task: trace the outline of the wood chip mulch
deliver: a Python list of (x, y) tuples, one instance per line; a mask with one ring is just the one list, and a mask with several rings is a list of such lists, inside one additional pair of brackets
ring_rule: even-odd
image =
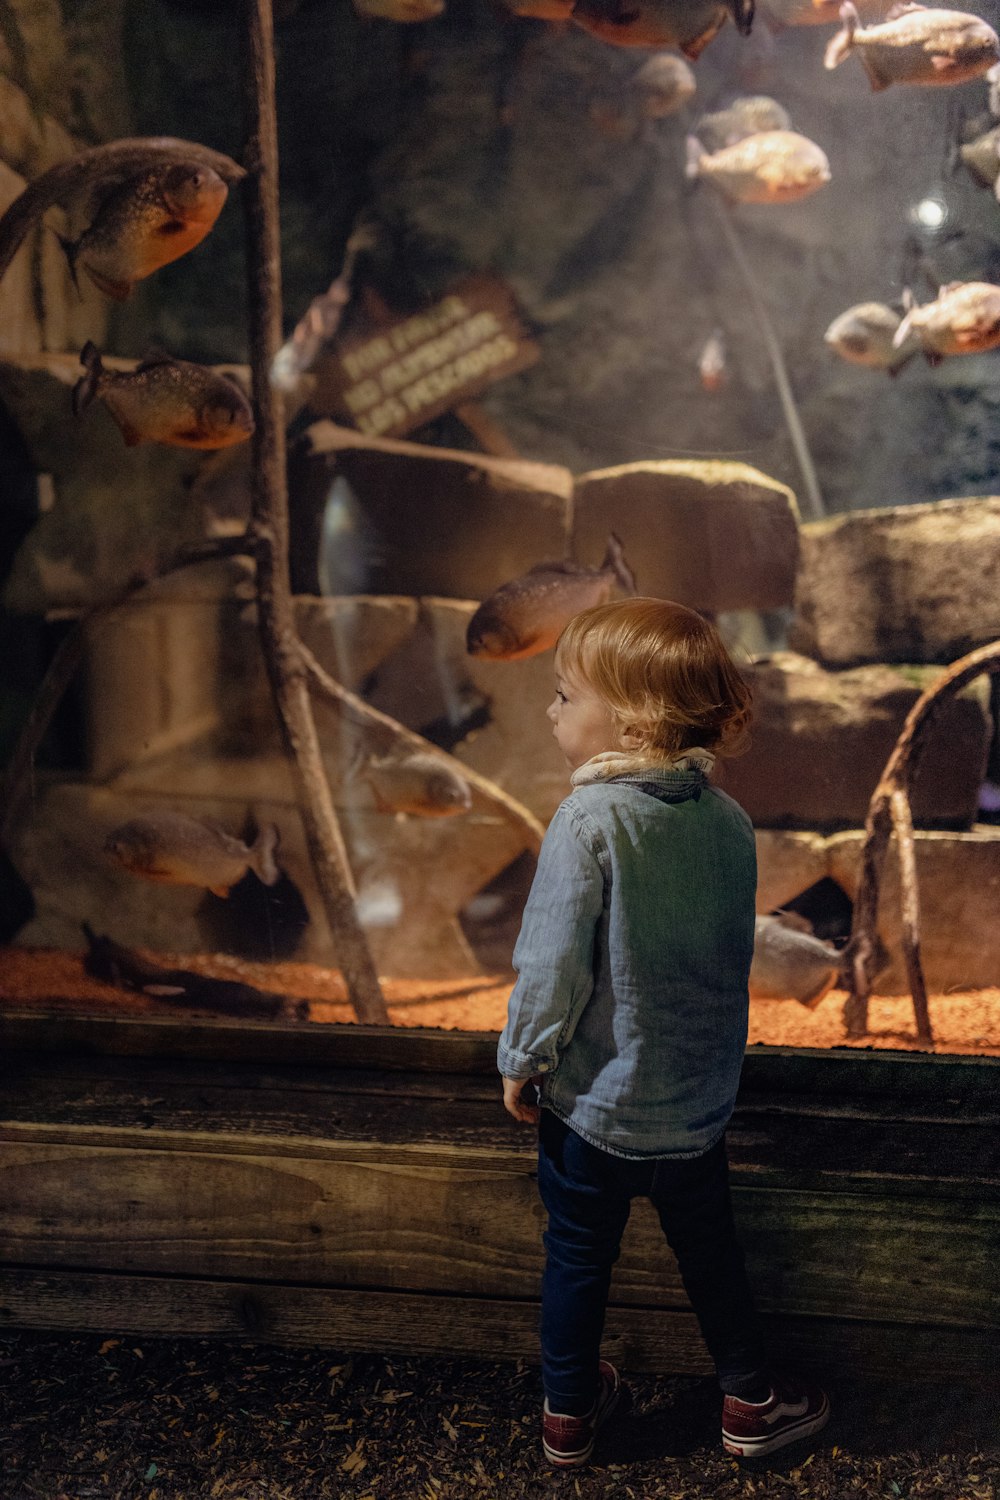
[(630, 1376), (633, 1406), (603, 1435), (591, 1467), (555, 1474), (540, 1461), (538, 1372), (531, 1366), (176, 1339), (148, 1339), (13, 1332), (0, 1337), (0, 1495), (5, 1500), (341, 1500), (458, 1500), (472, 1495), (516, 1500), (810, 1500), (916, 1500), (995, 1500), (1000, 1490), (1000, 1434), (996, 1391), (934, 1386), (831, 1387), (835, 1417), (819, 1437), (750, 1465), (727, 1458), (718, 1444), (719, 1398), (712, 1381), (683, 1377)]

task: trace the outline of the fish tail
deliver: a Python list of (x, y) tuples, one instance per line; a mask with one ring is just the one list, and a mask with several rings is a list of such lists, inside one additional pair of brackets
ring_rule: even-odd
[(910, 336), (913, 330), (913, 313), (916, 309), (912, 305), (902, 319), (894, 333), (892, 341), (892, 348), (897, 349), (902, 347)]
[(93, 401), (98, 392), (103, 371), (101, 355), (92, 341), (88, 340), (81, 351), (80, 360), (86, 372), (72, 389), (72, 407), (74, 415), (79, 417)]
[(855, 33), (859, 23), (859, 16), (855, 6), (848, 0), (840, 8), (840, 17), (844, 28), (834, 36), (828, 44), (824, 56), (824, 65), (827, 70), (833, 70), (847, 57), (854, 46)]
[(625, 592), (633, 595), (637, 593), (636, 579), (624, 556), (623, 544), (618, 536), (614, 533), (609, 533), (607, 547), (604, 559), (602, 563), (602, 569), (612, 569), (618, 582)]
[(275, 857), (280, 843), (279, 830), (275, 824), (269, 822), (261, 830), (252, 846), (253, 866), (258, 877), (265, 886), (274, 886), (280, 877), (280, 871)]
[(686, 153), (685, 176), (689, 179), (697, 179), (701, 174), (701, 162), (706, 153), (701, 143), (695, 135), (689, 134), (686, 139)]

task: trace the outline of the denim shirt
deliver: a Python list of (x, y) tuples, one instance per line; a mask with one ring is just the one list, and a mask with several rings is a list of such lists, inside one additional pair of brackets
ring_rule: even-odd
[(755, 841), (750, 819), (728, 795), (708, 784), (701, 771), (659, 768), (578, 787), (558, 808), (544, 839), (512, 961), (518, 974), (497, 1052), (500, 1073), (518, 1080), (542, 1073), (541, 1102), (585, 1139), (613, 1154), (631, 1158), (700, 1155), (721, 1137), (733, 1110), (747, 1037), (749, 972), (753, 949), (756, 875)]

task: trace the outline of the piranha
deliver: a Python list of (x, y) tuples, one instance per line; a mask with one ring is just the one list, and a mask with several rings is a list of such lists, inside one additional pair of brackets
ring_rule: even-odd
[(978, 16), (960, 11), (930, 8), (915, 4), (894, 5), (884, 22), (863, 29), (855, 6), (846, 0), (839, 11), (844, 27), (828, 44), (824, 58), (825, 68), (834, 69), (854, 50), (858, 51), (874, 91), (882, 91), (893, 83), (929, 85), (954, 85), (987, 72), (1000, 59), (1000, 41), (995, 30)]
[(727, 19), (727, 7), (718, 0), (579, 0), (572, 13), (573, 21), (598, 39), (616, 46), (661, 48), (674, 47), (694, 61), (715, 36)]
[(75, 241), (59, 236), (75, 282), (81, 266), (97, 287), (109, 297), (124, 302), (137, 282), (196, 247), (212, 229), (226, 200), (229, 188), (220, 176), (209, 167), (192, 163), (159, 166), (119, 183), (100, 200), (90, 225)]
[(1000, 124), (958, 147), (958, 157), (976, 182), (983, 187), (992, 188), (996, 196), (1000, 199)]
[(668, 117), (683, 108), (696, 92), (696, 81), (691, 67), (680, 57), (667, 53), (650, 57), (631, 78), (631, 87), (638, 101), (640, 114), (646, 119), (658, 119)]
[(606, 554), (599, 568), (587, 568), (566, 560), (539, 564), (523, 575), (504, 584), (479, 605), (467, 627), (467, 650), (472, 656), (495, 660), (517, 660), (534, 656), (554, 645), (566, 624), (578, 612), (608, 600), (616, 583), (627, 593), (636, 593), (635, 577), (625, 560), (621, 540), (612, 533), (608, 538)]
[(893, 341), (904, 315), (883, 303), (867, 302), (851, 307), (834, 319), (824, 334), (824, 341), (842, 358), (851, 363), (888, 371), (893, 376), (920, 351), (920, 342), (914, 331), (898, 347)]
[(893, 343), (897, 348), (902, 347), (907, 339), (915, 334), (929, 363), (934, 364), (945, 356), (982, 353), (1000, 346), (1000, 286), (983, 282), (955, 282), (942, 287), (934, 301), (919, 307), (912, 307), (903, 318), (894, 336)]
[(806, 137), (790, 130), (770, 130), (754, 134), (709, 155), (695, 136), (688, 136), (686, 174), (690, 178), (704, 177), (733, 201), (745, 203), (784, 203), (802, 198), (816, 191), (831, 180), (829, 162), (821, 148)]
[(275, 857), (279, 839), (278, 830), (273, 824), (265, 825), (252, 846), (231, 835), (218, 824), (169, 810), (132, 819), (109, 833), (104, 850), (132, 875), (159, 883), (206, 888), (217, 896), (227, 897), (231, 889), (252, 869), (264, 885), (273, 886), (281, 876)]
[(255, 429), (251, 405), (236, 382), (204, 366), (156, 353), (129, 372), (107, 370), (95, 345), (88, 340), (79, 356), (86, 372), (73, 389), (72, 402), (74, 414), (80, 416), (96, 398), (103, 399), (129, 447), (146, 441), (199, 449), (219, 449), (247, 440)]
[(725, 339), (721, 329), (715, 329), (702, 347), (697, 364), (700, 382), (703, 389), (711, 393), (715, 393), (723, 389), (728, 379)]
[(793, 999), (810, 1009), (816, 1006), (835, 983), (842, 965), (840, 953), (834, 946), (789, 924), (778, 915), (756, 917), (754, 949), (749, 978), (749, 992), (753, 999)]
[(369, 760), (360, 774), (371, 786), (378, 809), (383, 812), (401, 813), (430, 818), (447, 817), (467, 813), (472, 805), (471, 791), (467, 782), (441, 758), (429, 752), (417, 751), (401, 755), (391, 754)]
[(786, 109), (774, 99), (762, 95), (738, 97), (725, 109), (704, 115), (695, 128), (696, 136), (710, 153), (736, 143), (750, 136), (767, 131), (787, 131), (791, 129), (791, 119)]

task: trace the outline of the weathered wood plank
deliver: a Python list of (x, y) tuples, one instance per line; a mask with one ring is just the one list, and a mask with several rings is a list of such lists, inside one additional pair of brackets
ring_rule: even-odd
[[(237, 1079), (229, 1068), (224, 1087), (207, 1075), (193, 1083), (139, 1070), (131, 1077), (107, 1074), (95, 1064), (95, 1077), (22, 1076), (0, 1078), (0, 1138), (43, 1141), (65, 1137), (77, 1145), (153, 1147), (238, 1152), (266, 1148), (276, 1156), (312, 1154), (337, 1145), (376, 1148), (390, 1161), (420, 1145), (454, 1163), (458, 1152), (495, 1154), (497, 1164), (513, 1170), (534, 1151), (534, 1134), (514, 1124), (501, 1108), (499, 1090), (492, 1085), (480, 1094), (473, 1078), (442, 1075), (379, 1074), (377, 1087), (344, 1088), (349, 1073), (336, 1074), (340, 1087), (332, 1091), (292, 1089)], [(822, 1112), (819, 1100), (797, 1109), (793, 1097), (780, 1106), (752, 1098), (738, 1108), (730, 1131), (729, 1146), (735, 1181), (761, 1183), (768, 1178), (783, 1187), (829, 1189), (834, 1183), (849, 1184), (852, 1190), (966, 1196), (976, 1187), (1000, 1186), (1000, 1134), (994, 1114), (933, 1122), (907, 1118), (899, 1106), (881, 1117), (840, 1111)], [(422, 1081), (421, 1093), (411, 1095), (406, 1083), (414, 1076)], [(394, 1077), (400, 1086), (390, 1091), (381, 1082)]]
[[(350, 1144), (340, 1154), (330, 1142), (322, 1155), (220, 1154), (208, 1151), (82, 1146), (54, 1140), (48, 1144), (7, 1141), (0, 1152), (0, 1259), (9, 1263), (261, 1279), (517, 1297), (533, 1296), (541, 1270), (543, 1214), (529, 1160), (507, 1164), (458, 1152), (433, 1159), (416, 1148), (387, 1160), (374, 1149), (362, 1159)], [(812, 1194), (749, 1186), (735, 1189), (736, 1208), (751, 1270), (762, 1305), (796, 1312), (837, 1314), (848, 1308), (858, 1317), (1000, 1327), (1000, 1290), (994, 1272), (1000, 1250), (1000, 1205), (853, 1194)], [(650, 1205), (637, 1203), (615, 1275), (615, 1296), (621, 1301), (684, 1306), (685, 1298)]]
[[(292, 1065), (484, 1074), (495, 1074), (496, 1033), (425, 1029), (237, 1021), (204, 1016), (188, 1018), (77, 1014), (55, 1009), (57, 998), (47, 1013), (44, 1001), (29, 1007), (0, 1004), (0, 1054), (29, 1051), (66, 1053), (77, 1057), (120, 1056), (254, 1062), (266, 1065)], [(755, 1046), (748, 1050), (744, 1070), (744, 1087), (778, 1092), (825, 1093), (841, 1098), (851, 1094), (939, 1096), (956, 1102), (973, 1094), (995, 1100), (1000, 1086), (1000, 1058), (945, 1056), (860, 1048), (818, 1049)]]
[[(218, 1337), (343, 1350), (378, 1350), (538, 1362), (537, 1302), (269, 1284), (5, 1268), (0, 1271), (0, 1327), (68, 1330), (146, 1336)], [(994, 1330), (861, 1322), (853, 1319), (781, 1316), (765, 1318), (773, 1355), (822, 1376), (852, 1375), (861, 1369), (873, 1377), (907, 1374), (908, 1378), (968, 1383), (997, 1378), (997, 1345)], [(690, 1310), (610, 1306), (603, 1350), (625, 1370), (708, 1375), (712, 1369)]]

